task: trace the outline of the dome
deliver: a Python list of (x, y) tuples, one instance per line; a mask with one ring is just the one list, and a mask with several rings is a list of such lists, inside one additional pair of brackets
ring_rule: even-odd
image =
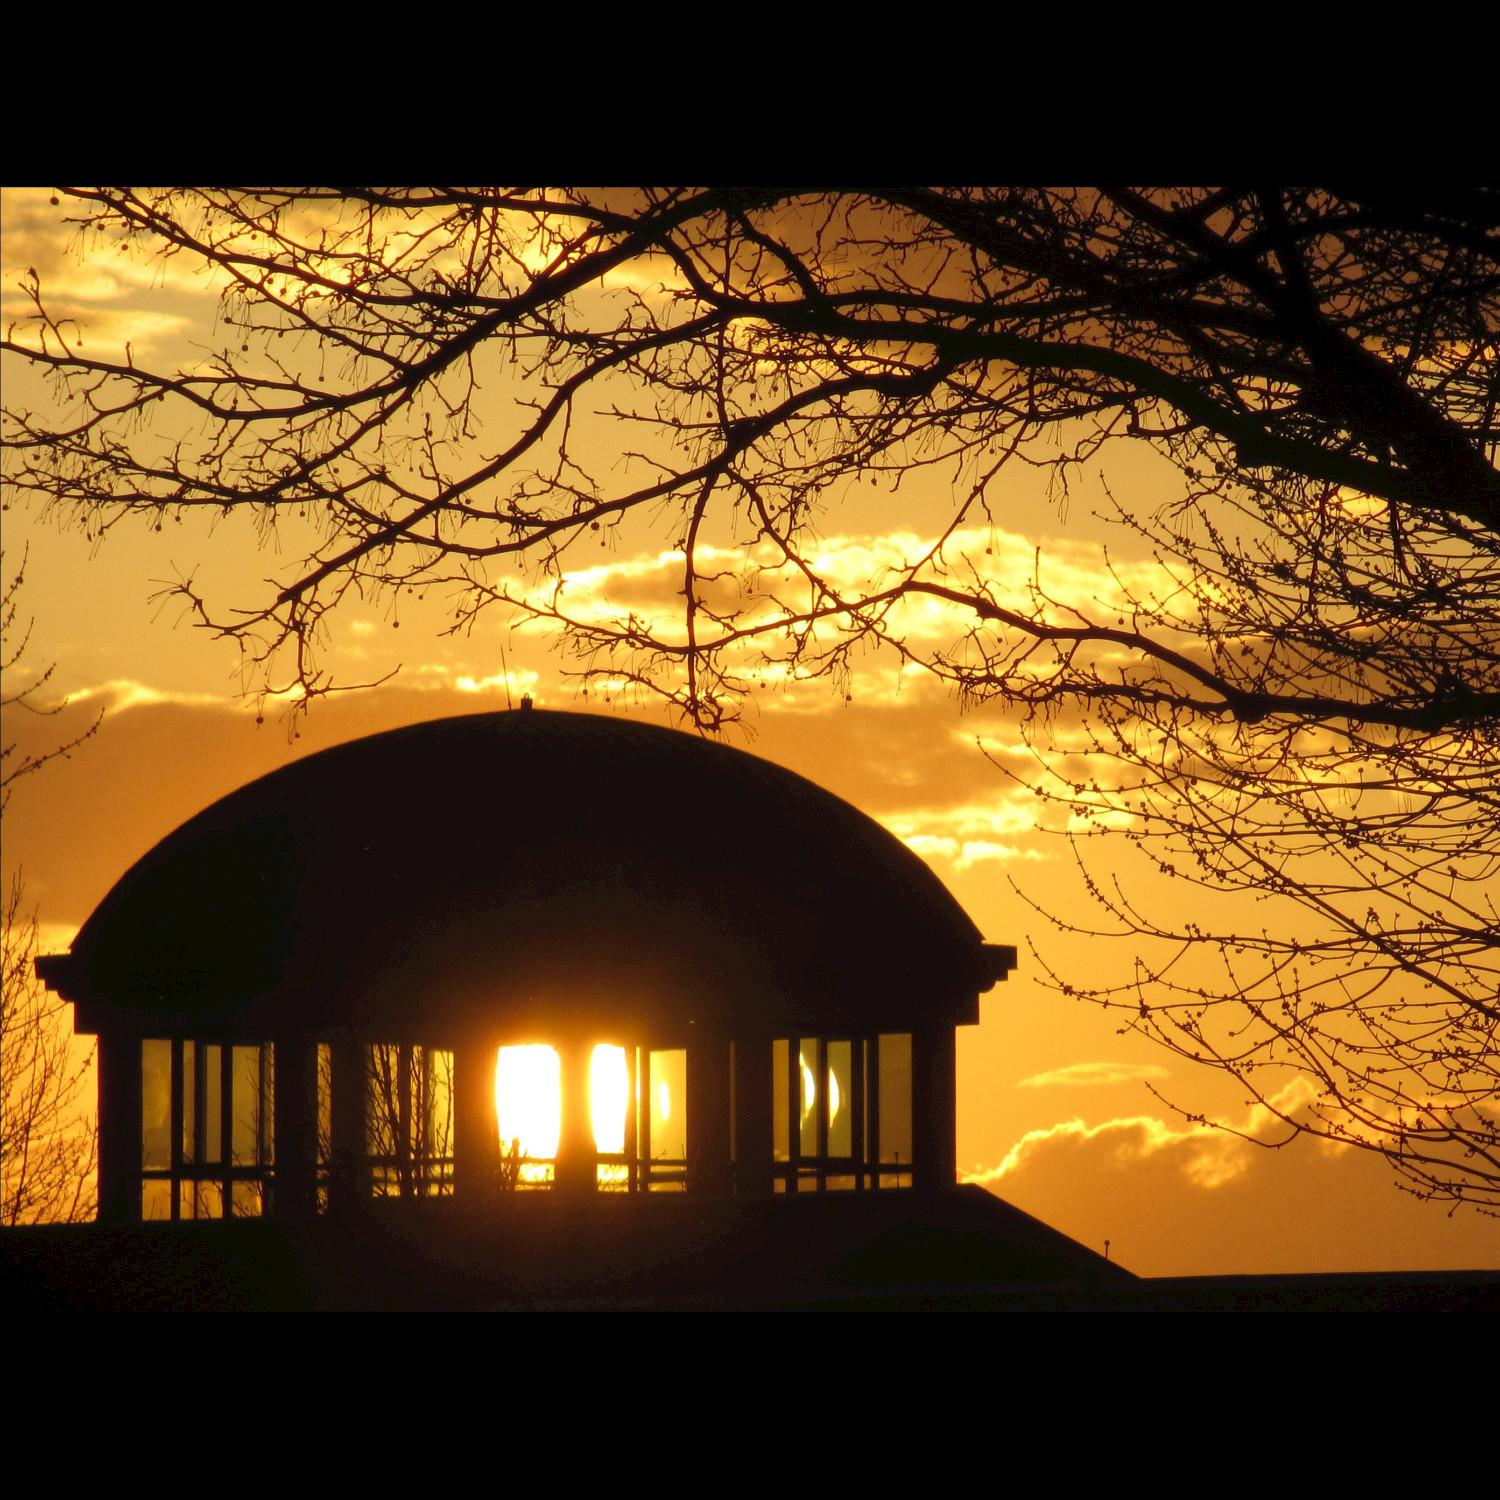
[(664, 1034), (691, 1025), (732, 1034), (786, 1034), (787, 1027), (880, 1029), (977, 1020), (977, 995), (1013, 964), (1013, 950), (990, 947), (934, 874), (903, 844), (857, 809), (781, 766), (692, 735), (604, 716), (525, 709), (442, 719), (368, 737), (313, 754), (235, 791), (177, 828), (123, 876), (79, 932), (70, 954), (38, 965), (51, 985), (80, 1004), (80, 1028), (314, 1031), (379, 1026), (399, 1035), (436, 1035), (484, 1016), (521, 1031), (572, 1016), (589, 1025), (623, 1010)]

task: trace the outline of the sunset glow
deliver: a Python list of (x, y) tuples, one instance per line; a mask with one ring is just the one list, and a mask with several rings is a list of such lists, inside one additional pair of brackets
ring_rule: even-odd
[[(804, 1117), (812, 1114), (817, 1104), (817, 1092), (815, 1075), (805, 1055), (799, 1051), (799, 1059), (802, 1083), (802, 1112)], [(836, 1074), (830, 1066), (827, 1073), (827, 1080), (829, 1095), (829, 1124), (838, 1119), (843, 1103), (842, 1095)]]
[(625, 1145), (629, 1081), (625, 1049), (620, 1046), (599, 1043), (593, 1050), (590, 1069), (591, 1118), (596, 1149), (604, 1154), (617, 1154), (624, 1151)]
[(511, 1149), (517, 1141), (521, 1157), (532, 1158), (520, 1167), (520, 1182), (538, 1183), (550, 1180), (561, 1134), (561, 1067), (556, 1048), (543, 1044), (503, 1047), (499, 1049), (495, 1079), (496, 1112), (502, 1149)]
[[(546, 1043), (500, 1047), (495, 1076), (495, 1098), (499, 1137), (503, 1151), (519, 1141), (519, 1154), (527, 1159), (519, 1169), (522, 1183), (540, 1183), (552, 1180), (551, 1161), (557, 1157), (562, 1128), (561, 1060), (556, 1049)], [(620, 1154), (625, 1148), (629, 1079), (625, 1048), (601, 1043), (594, 1048), (590, 1060), (590, 1110), (594, 1145), (601, 1154)], [(622, 1174), (616, 1167), (601, 1168), (601, 1181), (613, 1181)]]
[[(776, 1192), (930, 1185), (919, 1181), (923, 1122), (936, 1099), (952, 1110), (958, 1180), (989, 1191), (1133, 1271), (1159, 1275), (1500, 1267), (1494, 1220), (1394, 1189), (1391, 1164), (1356, 1148), (1373, 1135), (1292, 1066), (1243, 1075), (1190, 1061), (1201, 1043), (1253, 1061), (1281, 1056), (1282, 1037), (1319, 1025), (1371, 1068), (1353, 1078), (1377, 1092), (1377, 1032), (1428, 1016), (1436, 1037), (1464, 1013), (1467, 1040), (1428, 1075), (1411, 1074), (1403, 1110), (1418, 1130), (1480, 1076), (1492, 1135), (1496, 1038), (1491, 985), (1449, 1013), (1425, 972), (1366, 971), (1335, 956), (1392, 952), (1434, 914), (1469, 935), (1468, 958), (1432, 945), (1432, 973), (1493, 969), (1500, 870), (1467, 817), (1442, 810), (1492, 808), (1493, 776), (1455, 740), (1317, 715), (1279, 741), (1276, 673), (1318, 698), (1365, 684), (1414, 696), (1405, 721), (1483, 707), (1493, 759), (1493, 679), (1461, 661), (1467, 630), (1500, 663), (1495, 552), (1466, 574), (1446, 554), (1430, 556), (1400, 531), (1406, 503), (1347, 486), (1400, 465), (1308, 411), (1293, 436), (1333, 477), (1289, 489), (1268, 593), (1202, 574), (1197, 550), (1163, 551), (1141, 527), (1246, 501), (1223, 536), (1252, 546), (1260, 496), (1292, 484), (1292, 469), (1199, 472), (1190, 423), (1178, 437), (1106, 380), (1098, 412), (1031, 430), (1029, 381), (1052, 380), (1066, 411), (1070, 380), (999, 359), (925, 365), (919, 343), (827, 345), (772, 322), (799, 293), (742, 235), (738, 219), (714, 220), (739, 249), (687, 282), (669, 256), (632, 255), (517, 323), (531, 275), (584, 264), (586, 220), (556, 216), (554, 235), (515, 209), (462, 203), (379, 219), (369, 244), (333, 254), (315, 231), (357, 222), (358, 210), (318, 191), (281, 207), (276, 230), (247, 224), (225, 238), (241, 254), (289, 264), (289, 247), (306, 240), (305, 275), (197, 266), (187, 246), (154, 252), (155, 231), (82, 229), (115, 191), (5, 188), (0, 300), (13, 333), (49, 359), (4, 354), (6, 411), (60, 431), (58, 469), (25, 443), (8, 452), (4, 569), (23, 574), (4, 697), (31, 683), (36, 713), (5, 713), (7, 777), (13, 765), (46, 766), (8, 798), (0, 880), (38, 914), (37, 953), (60, 957), (125, 872), (176, 829), (251, 784), (341, 745), (465, 714), (586, 714), (599, 744), (619, 728), (688, 729), (683, 706), (725, 706), (715, 739), (814, 782), (881, 826), (922, 863), (990, 944), (1017, 945), (1021, 965), (959, 1025), (936, 1095), (925, 1067), (923, 1019), (805, 1015), (788, 995), (704, 1064), (694, 1051), (797, 967), (769, 910), (743, 871), (766, 848), (780, 850), (786, 888), (853, 890), (864, 845), (842, 860), (809, 858), (732, 797), (649, 797), (604, 753), (555, 801), (558, 847), (577, 851), (581, 877), (544, 883), (546, 931), (581, 951), (513, 953), (527, 883), (493, 878), (493, 843), (473, 834), (480, 874), (450, 911), (454, 937), (499, 949), (473, 961), (509, 991), (454, 1042), (443, 1008), (460, 1002), (427, 978), (434, 1023), (345, 1045), (344, 1023), (309, 1040), (318, 1088), (283, 1119), (272, 1085), (300, 1075), (278, 1032), (145, 1033), (128, 1151), (142, 1153), (135, 1202), (146, 1218), (279, 1216), (298, 1180), (284, 1119), (317, 1133), (302, 1169), (321, 1212), (343, 1192), (452, 1196), (466, 1212), (470, 1160), (506, 1186), (533, 1190), (509, 1214), (565, 1219), (544, 1189), (633, 1193), (763, 1190), (747, 1165), (748, 1118)], [(540, 850), (510, 826), (553, 804), (477, 756), (479, 796), (457, 775), (394, 782), (350, 827), (379, 851), (414, 847), (426, 820), (468, 831), (477, 809), (520, 807), (503, 834), (532, 863)], [(872, 251), (886, 231), (811, 197), (750, 209), (768, 243), (809, 244), (824, 232), (831, 253), (813, 269), (854, 293), (910, 275), (914, 296), (942, 299), (969, 273), (953, 258), (924, 294), (916, 250)], [(591, 890), (617, 891), (612, 854), (623, 808), (667, 848), (692, 844), (691, 886), (682, 907), (621, 939), (604, 923), (656, 899), (622, 855), (616, 899), (592, 911)], [(1242, 782), (1197, 772), (1212, 751), (1273, 788), (1258, 835), (1298, 854), (1263, 888), (1250, 865), (1220, 889), (1195, 854), (1142, 836), (1165, 809), (1211, 861), (1254, 826)], [(1129, 707), (1098, 717), (1120, 685), (1220, 668), (1254, 691), (1179, 724)], [(1393, 389), (1483, 391), (1494, 341), (1449, 342), (1396, 372)], [(883, 383), (906, 364), (930, 395), (799, 407), (769, 423), (785, 379)], [(1354, 846), (1377, 823), (1393, 847), (1427, 818), (1446, 854), (1385, 885), (1380, 845)], [(731, 309), (723, 346), (668, 343), (628, 364), (603, 351)], [(973, 283), (987, 338), (1033, 315), (1008, 271)], [(79, 1138), (95, 1128), (101, 1066), (73, 1011), (53, 1010), (84, 1083)], [(1366, 541), (1368, 556), (1302, 572), (1301, 518)], [(729, 896), (754, 889), (737, 939), (746, 962), (692, 957), (720, 936), (698, 907), (740, 917)], [(829, 961), (862, 965), (900, 934), (880, 924), (841, 928)], [(1405, 650), (1430, 620), (1456, 618), (1452, 672)], [(1299, 603), (1323, 575), (1348, 590), (1320, 635)], [(378, 996), (413, 994), (426, 946), (379, 976)], [(1296, 869), (1339, 891), (1326, 920), (1292, 895)], [(287, 620), (296, 628), (249, 672), (240, 622), (261, 620), (268, 650)], [(313, 330), (358, 303), (363, 353)], [(541, 424), (566, 372), (598, 359), (601, 373)], [(1105, 324), (1061, 313), (1040, 339), (1103, 339)], [(1232, 419), (1242, 425), (1295, 423), (1294, 395)], [(709, 492), (677, 481), (733, 449), (724, 480)], [(298, 647), (317, 640), (325, 697), (300, 682)], [(690, 638), (725, 680), (683, 686)], [(1095, 677), (1102, 697), (1065, 697), (1058, 662)], [(442, 867), (407, 859), (398, 873), (425, 900)], [(1077, 241), (1103, 284), (1135, 264)], [(328, 913), (363, 919), (362, 896), (325, 883)], [(740, 371), (729, 397), (705, 399), (696, 370)], [(321, 966), (343, 929), (294, 929)], [(1428, 761), (1348, 757), (1426, 739)], [(125, 411), (141, 371), (183, 372)], [(70, 396), (54, 326), (81, 342)], [(256, 289), (297, 297), (306, 288), (306, 329)], [(352, 437), (367, 381), (396, 380)], [(357, 1067), (385, 1058), (382, 1114)], [(743, 292), (712, 306), (699, 295), (731, 271)], [(745, 1077), (771, 1095), (766, 1121), (747, 1113)], [(510, 247), (484, 272), (479, 225)], [(1298, 641), (1349, 679), (1299, 668)], [(505, 337), (533, 340), (537, 361), (509, 359)], [(1367, 660), (1410, 662), (1409, 679), (1380, 676)], [(629, 1219), (635, 1199), (608, 1199), (600, 1218)], [(254, 913), (220, 907), (237, 954), (238, 927)], [(1259, 934), (1289, 958), (1258, 968)], [(746, 516), (753, 485), (777, 525)], [(850, 325), (887, 303), (844, 302)], [(401, 260), (387, 287), (368, 256)], [(1128, 644), (1151, 626), (1160, 658)], [(482, 1070), (495, 1047), (491, 1118)], [(1252, 947), (1225, 946), (1214, 934), (1241, 933)]]

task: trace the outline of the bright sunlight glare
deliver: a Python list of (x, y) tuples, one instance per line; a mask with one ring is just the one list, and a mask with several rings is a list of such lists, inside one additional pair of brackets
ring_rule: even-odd
[(625, 1050), (619, 1046), (600, 1044), (593, 1049), (590, 1068), (590, 1092), (592, 1125), (596, 1149), (601, 1153), (616, 1154), (624, 1151), (629, 1084)]
[[(804, 1054), (799, 1051), (802, 1089), (802, 1112), (804, 1116), (809, 1115), (816, 1105), (816, 1086), (815, 1075)], [(829, 1093), (829, 1123), (838, 1117), (842, 1102), (841, 1092), (836, 1075), (830, 1067), (827, 1074), (827, 1082)]]
[[(545, 1181), (551, 1175), (536, 1163), (554, 1160), (558, 1152), (562, 1121), (561, 1062), (557, 1050), (548, 1044), (502, 1046), (498, 1053), (495, 1078), (495, 1099), (499, 1138), (504, 1148), (518, 1141), (521, 1155), (534, 1161), (522, 1167), (522, 1181)], [(617, 1154), (624, 1151), (628, 1094), (628, 1072), (625, 1049), (602, 1043), (593, 1049), (590, 1062), (590, 1105), (595, 1147), (600, 1153)]]
[[(500, 1141), (506, 1149), (519, 1142), (521, 1156), (549, 1161), (556, 1158), (561, 1131), (561, 1076), (559, 1055), (551, 1045), (501, 1046), (498, 1055), (495, 1079), (495, 1099)], [(529, 1164), (521, 1168), (523, 1181), (544, 1181), (546, 1174)]]

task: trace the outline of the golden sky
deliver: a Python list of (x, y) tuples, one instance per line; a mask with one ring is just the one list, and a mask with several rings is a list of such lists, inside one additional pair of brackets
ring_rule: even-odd
[[(859, 664), (845, 696), (824, 682), (768, 684), (729, 741), (789, 767), (844, 797), (891, 829), (928, 862), (990, 940), (1020, 946), (1021, 970), (981, 1000), (982, 1024), (959, 1032), (958, 1162), (967, 1175), (1060, 1229), (1145, 1274), (1500, 1266), (1495, 1221), (1422, 1204), (1397, 1190), (1380, 1159), (1305, 1139), (1275, 1151), (1257, 1146), (1285, 1134), (1226, 1077), (1197, 1070), (1120, 1029), (1120, 1019), (1046, 989), (1028, 943), (1061, 971), (1125, 972), (1131, 955), (1123, 944), (1059, 934), (1030, 903), (1088, 924), (1090, 903), (1059, 823), (997, 767), (1025, 770), (1026, 753), (1005, 710), (991, 706), (964, 712), (941, 683), (876, 653)], [(470, 633), (443, 635), (452, 615), (442, 599), (360, 604), (335, 616), (324, 656), (339, 682), (371, 681), (400, 668), (387, 685), (320, 701), (291, 737), (282, 704), (257, 706), (234, 645), (192, 628), (177, 605), (154, 599), (170, 581), (191, 575), (223, 604), (244, 602), (290, 561), (262, 551), (243, 521), (115, 530), (97, 546), (23, 506), (5, 514), (6, 570), (29, 552), (23, 613), (36, 623), (19, 675), (56, 665), (49, 687), (68, 704), (57, 718), (12, 715), (4, 738), (41, 751), (105, 713), (97, 737), (19, 787), (5, 825), (4, 872), (23, 867), (50, 946), (61, 947), (131, 861), (203, 805), (292, 758), (359, 735), (448, 714), (500, 708), (524, 690), (542, 707), (622, 714), (666, 722), (659, 707), (606, 685), (583, 699), (547, 635), (483, 616)], [(8, 190), (3, 197), (3, 316), (17, 315), (21, 274), (34, 267), (50, 300), (81, 321), (91, 348), (187, 362), (212, 336), (217, 288), (170, 265), (165, 272), (105, 251), (79, 258), (44, 190)], [(1019, 469), (1001, 525), (955, 540), (954, 552), (983, 557), (990, 575), (1024, 582), (1036, 565), (1061, 598), (1107, 599), (1096, 474), (1084, 478), (1061, 510), (1038, 471)], [(822, 521), (822, 570), (862, 578), (928, 542), (945, 501), (917, 481), (898, 492), (851, 485)], [(682, 578), (671, 538), (640, 527), (569, 563), (565, 595), (576, 611), (625, 606), (668, 618)], [(1144, 448), (1107, 452), (1104, 476), (1120, 499), (1155, 499), (1172, 474)], [(1191, 917), (1191, 895), (1134, 865), (1105, 839), (1093, 845), (1101, 867), (1125, 870), (1165, 924)], [(927, 604), (908, 606), (906, 634), (941, 642), (962, 628), (958, 617)], [(1111, 558), (1137, 588), (1151, 590), (1153, 563), (1112, 541)], [(6, 401), (47, 399), (29, 371), (6, 364)], [(1240, 1131), (1217, 1133), (1172, 1113), (1151, 1090)]]

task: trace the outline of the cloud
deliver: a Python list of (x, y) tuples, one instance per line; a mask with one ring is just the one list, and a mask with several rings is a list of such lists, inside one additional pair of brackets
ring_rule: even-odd
[(1020, 1081), (1019, 1087), (1078, 1086), (1107, 1085), (1133, 1081), (1161, 1079), (1169, 1076), (1168, 1070), (1155, 1064), (1134, 1064), (1114, 1062), (1096, 1062), (1075, 1064), (1030, 1076)]
[(228, 277), (194, 271), (187, 257), (158, 260), (116, 237), (81, 231), (77, 220), (94, 206), (65, 199), (54, 206), (50, 189), (14, 188), (3, 190), (5, 233), (0, 272), (0, 319), (15, 324), (17, 341), (39, 348), (41, 337), (35, 324), (27, 321), (35, 311), (27, 286), (34, 273), (50, 318), (67, 325), (70, 344), (76, 332), (84, 354), (119, 358), (128, 343), (138, 356), (186, 330), (201, 313), (183, 298), (215, 297)]
[(977, 802), (964, 794), (973, 784), (950, 783), (953, 793), (964, 799), (948, 806), (928, 805), (875, 814), (880, 822), (925, 860), (941, 859), (952, 863), (959, 872), (987, 862), (1038, 861), (1052, 858), (1051, 852), (1017, 843), (1017, 839), (1036, 833), (1036, 816), (1028, 793), (1016, 786), (1002, 786), (993, 801)]
[(925, 860), (941, 859), (953, 863), (955, 869), (963, 871), (985, 862), (1040, 861), (1051, 857), (1040, 850), (982, 840), (959, 841), (953, 838), (927, 834), (901, 835), (902, 842)]
[(1196, 1188), (1215, 1189), (1233, 1181), (1247, 1171), (1253, 1146), (1250, 1142), (1204, 1125), (1178, 1128), (1158, 1118), (1144, 1115), (1110, 1120), (1090, 1127), (1080, 1117), (1024, 1133), (997, 1166), (964, 1174), (962, 1180), (991, 1188), (1026, 1167), (1040, 1154), (1057, 1155), (1057, 1147), (1092, 1148), (1089, 1153), (1117, 1169), (1124, 1169), (1164, 1153), (1176, 1171)]
[[(1159, 561), (1108, 562), (1102, 547), (1060, 537), (1038, 538), (997, 529), (963, 528), (941, 539), (905, 529), (876, 534), (846, 533), (809, 542), (805, 550), (808, 566), (844, 598), (856, 600), (900, 583), (911, 570), (962, 593), (981, 588), (999, 605), (1026, 614), (1037, 608), (1066, 624), (1077, 624), (1076, 606), (1112, 623), (1130, 600), (1166, 600), (1181, 594), (1180, 581)], [(541, 607), (554, 602), (573, 619), (598, 622), (632, 609), (674, 640), (680, 635), (685, 555), (680, 549), (638, 553), (565, 571), (560, 582), (542, 578), (529, 593), (531, 602)], [(699, 545), (694, 554), (699, 589), (712, 609), (763, 622), (768, 628), (764, 643), (773, 646), (788, 628), (778, 622), (797, 616), (809, 605), (807, 580), (768, 542), (725, 546)], [(944, 598), (912, 592), (885, 607), (883, 629), (920, 650), (949, 650), (979, 623), (972, 609)], [(1100, 648), (1101, 658), (1126, 659), (1116, 648)], [(1068, 608), (1038, 602), (1043, 599), (1066, 599)], [(1033, 584), (1039, 581), (1044, 592), (1033, 596)]]
[[(1392, 1165), (1375, 1153), (1306, 1136), (1293, 1137), (1259, 1105), (1228, 1121), (1243, 1135), (1143, 1114), (1089, 1124), (1079, 1117), (1025, 1132), (993, 1167), (977, 1167), (964, 1177), (1098, 1250), (1110, 1239), (1113, 1257), (1141, 1275), (1176, 1275), (1456, 1269), (1495, 1266), (1494, 1221), (1474, 1212), (1447, 1213), (1396, 1189)], [(1310, 1082), (1295, 1079), (1274, 1101), (1295, 1118), (1303, 1116), (1314, 1096)]]
[[(152, 309), (107, 307), (87, 304), (75, 299), (49, 297), (45, 303), (54, 321), (65, 326), (69, 349), (86, 355), (120, 360), (128, 347), (136, 358), (189, 327), (190, 320), (184, 316)], [(23, 322), (30, 310), (29, 304), (23, 307), (17, 298), (0, 298), (0, 315), (8, 323), (16, 321), (15, 341), (30, 348), (58, 353), (57, 341), (49, 335), (45, 342), (34, 326)]]
[(132, 678), (116, 678), (72, 690), (66, 695), (69, 705), (85, 704), (101, 700), (107, 713), (119, 713), (141, 707), (167, 705), (187, 705), (228, 709), (247, 707), (238, 700), (226, 700), (223, 694), (160, 689)]
[(523, 694), (536, 695), (541, 675), (534, 670), (513, 669), (476, 678), (468, 675), (461, 675), (454, 678), (453, 685), (458, 691), (468, 694), (489, 694), (505, 695), (508, 700), (518, 701)]
[(54, 954), (68, 951), (79, 930), (79, 925), (75, 923), (43, 921), (38, 924), (37, 952), (41, 954)]
[[(1102, 1161), (1123, 1168), (1159, 1157), (1196, 1188), (1217, 1189), (1245, 1175), (1256, 1149), (1286, 1140), (1289, 1132), (1281, 1116), (1296, 1117), (1307, 1110), (1317, 1097), (1313, 1085), (1304, 1078), (1293, 1078), (1265, 1104), (1253, 1103), (1244, 1120), (1174, 1123), (1147, 1114), (1112, 1119), (1093, 1126), (1077, 1117), (1025, 1133), (995, 1167), (977, 1168), (963, 1179), (989, 1187), (1022, 1170), (1034, 1157), (1057, 1146), (1087, 1147)], [(1131, 1077), (1164, 1076), (1159, 1067), (1085, 1063), (1034, 1076), (1024, 1084), (1119, 1082)], [(1093, 1077), (1094, 1072), (1114, 1070), (1120, 1077)]]

